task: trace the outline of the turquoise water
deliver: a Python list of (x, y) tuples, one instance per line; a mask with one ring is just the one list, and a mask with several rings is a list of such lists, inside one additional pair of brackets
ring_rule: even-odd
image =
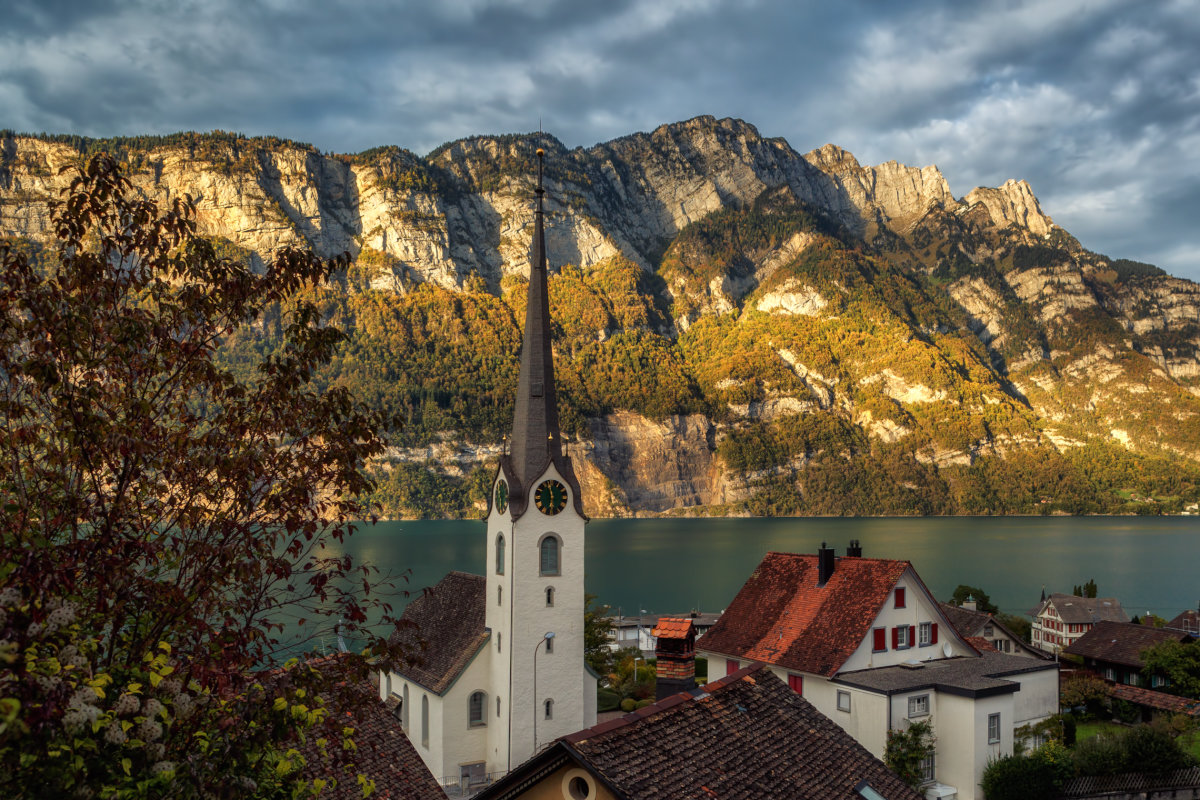
[[(587, 591), (624, 612), (677, 613), (691, 610), (718, 611), (725, 607), (767, 551), (812, 552), (825, 540), (842, 555), (850, 539), (860, 539), (865, 556), (910, 560), (936, 597), (946, 600), (960, 582), (984, 589), (1004, 612), (1023, 613), (1038, 603), (1041, 590), (1070, 592), (1073, 586), (1095, 578), (1101, 595), (1118, 597), (1129, 615), (1151, 612), (1167, 618), (1200, 602), (1200, 517), (1029, 517), (939, 518), (875, 518), (673, 519), (593, 520), (587, 527)], [(363, 528), (343, 545), (349, 553), (395, 574), (409, 570), (407, 587), (412, 593), (433, 584), (451, 569), (483, 574), (485, 524), (480, 521), (398, 521)], [(401, 608), (408, 600), (395, 596), (394, 603)]]

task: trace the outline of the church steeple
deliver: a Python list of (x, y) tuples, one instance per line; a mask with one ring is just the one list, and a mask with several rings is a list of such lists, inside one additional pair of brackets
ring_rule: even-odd
[(514, 518), (524, 512), (524, 500), (533, 484), (552, 463), (571, 486), (577, 509), (582, 516), (578, 484), (568, 457), (563, 454), (558, 414), (551, 342), (551, 320), (548, 292), (548, 264), (545, 245), (543, 168), (544, 150), (537, 148), (538, 166), (535, 215), (525, 323), (521, 353), (519, 381), (515, 407), (510, 450), (503, 465), (513, 486), (512, 501)]

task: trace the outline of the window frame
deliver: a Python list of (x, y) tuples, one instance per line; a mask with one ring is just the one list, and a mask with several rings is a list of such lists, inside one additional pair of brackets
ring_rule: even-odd
[[(482, 690), (478, 690), (470, 694), (468, 701), (468, 728), (486, 727), (487, 723), (487, 714), (486, 716), (487, 700), (486, 693)], [(476, 716), (476, 709), (478, 709), (478, 715)]]
[[(884, 627), (875, 627), (872, 632), (873, 637), (872, 648), (873, 653), (887, 652), (887, 629)], [(882, 643), (882, 647), (878, 646)]]
[(546, 607), (553, 607), (556, 591), (553, 586), (547, 586), (545, 590)]
[[(930, 693), (925, 693), (918, 695), (913, 695), (908, 697), (908, 711), (907, 718), (912, 719), (930, 715)], [(920, 705), (924, 705), (924, 710), (920, 710)]]
[[(987, 740), (989, 745), (994, 744), (1000, 744), (1002, 732), (1001, 729), (1001, 712), (988, 714), (987, 727)], [(995, 732), (993, 733), (993, 727)]]
[(495, 542), (496, 559), (495, 568), (495, 574), (500, 575), (505, 574), (504, 565), (506, 550), (506, 544), (503, 534), (497, 534)]
[(922, 784), (932, 783), (936, 780), (935, 776), (936, 772), (936, 752), (931, 752), (918, 763), (918, 768), (921, 775)]
[[(851, 695), (849, 691), (843, 690), (837, 690), (836, 701), (836, 707), (838, 711), (845, 713), (851, 713), (852, 706), (851, 703)], [(845, 701), (843, 705), (843, 700)]]
[[(559, 577), (562, 573), (562, 542), (558, 535), (551, 532), (542, 536), (538, 543), (538, 575), (544, 577)], [(546, 570), (546, 561), (547, 545), (553, 541), (554, 557), (553, 571)]]
[(918, 625), (918, 646), (921, 647), (931, 646), (933, 644), (932, 633), (933, 622), (920, 622)]
[(906, 587), (898, 586), (894, 590), (894, 609), (901, 609), (906, 608)]
[(543, 704), (544, 715), (542, 720), (552, 720), (553, 716), (554, 700), (551, 698), (547, 698)]
[(789, 672), (787, 676), (788, 678), (788, 686), (799, 696), (803, 697), (804, 680), (802, 675)]

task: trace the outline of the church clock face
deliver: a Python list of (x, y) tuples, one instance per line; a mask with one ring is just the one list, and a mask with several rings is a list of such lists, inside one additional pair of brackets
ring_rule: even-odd
[(550, 479), (543, 482), (536, 489), (534, 495), (535, 504), (542, 513), (549, 515), (556, 515), (566, 506), (567, 494), (565, 486), (557, 480)]
[(508, 494), (509, 492), (507, 483), (502, 478), (498, 483), (495, 490), (495, 506), (500, 513), (505, 513), (508, 506)]

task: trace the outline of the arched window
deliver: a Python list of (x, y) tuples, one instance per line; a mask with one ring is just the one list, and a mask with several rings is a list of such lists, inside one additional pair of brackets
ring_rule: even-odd
[(553, 699), (548, 699), (544, 701), (544, 719), (549, 720), (553, 718), (553, 709), (554, 703)]
[(559, 552), (560, 548), (558, 538), (552, 534), (548, 534), (542, 540), (539, 546), (540, 554), (540, 575), (560, 575), (560, 565)]
[(402, 726), (406, 732), (410, 730), (409, 721), (409, 688), (406, 682), (403, 688), (403, 697), (401, 705), (402, 715)]
[(495, 700), (496, 710), (496, 716), (499, 718), (501, 715), (501, 699), (498, 695)]
[(469, 727), (477, 727), (486, 725), (485, 710), (486, 697), (484, 691), (476, 691), (469, 696)]
[(554, 599), (555, 591), (554, 587), (547, 587), (545, 591), (546, 606), (551, 608), (554, 604)]
[(498, 535), (496, 541), (496, 561), (495, 570), (496, 574), (504, 574), (505, 548), (505, 541), (503, 535)]
[(497, 632), (497, 649), (498, 653), (502, 651), (502, 634), (499, 632)]
[(497, 604), (502, 606), (502, 592), (503, 586), (497, 586)]
[(392, 692), (392, 674), (388, 671), (385, 675), (385, 699), (391, 696)]
[(421, 717), (421, 743), (423, 747), (428, 748), (429, 744), (429, 705), (428, 696), (423, 694), (422, 698)]
[(544, 639), (546, 644), (545, 650), (547, 654), (553, 653), (554, 637)]

